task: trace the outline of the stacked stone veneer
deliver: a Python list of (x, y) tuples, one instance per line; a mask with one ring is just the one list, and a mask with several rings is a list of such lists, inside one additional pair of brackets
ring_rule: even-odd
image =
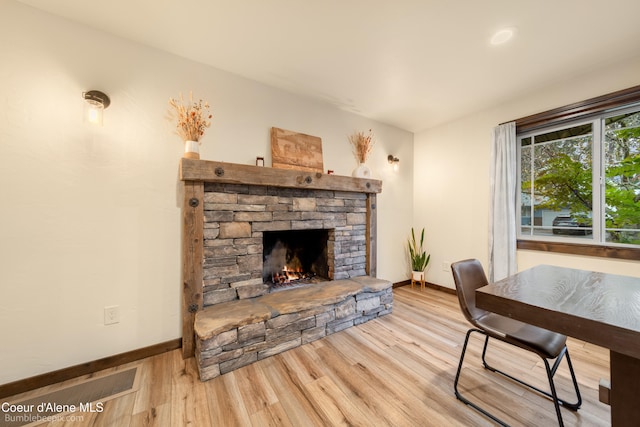
[[(236, 184), (206, 183), (204, 197), (203, 310), (196, 313), (195, 324), (196, 354), (201, 380), (207, 380), (251, 363), (391, 312), (393, 301), (392, 286), (390, 282), (366, 276), (367, 252), (367, 197), (366, 193), (325, 190), (293, 189), (267, 186)], [(304, 287), (269, 293), (269, 285), (263, 283), (263, 233), (269, 231), (302, 230), (307, 229), (328, 229), (327, 257), (330, 281)]]
[(249, 299), (238, 300), (204, 309), (196, 314), (195, 328), (196, 340), (196, 356), (201, 381), (205, 381), (254, 362), (282, 352), (391, 312), (393, 303), (392, 284), (386, 281), (368, 277), (357, 277), (351, 279), (332, 281), (322, 285), (287, 290)]
[(205, 307), (240, 299), (253, 298), (268, 293), (270, 287), (262, 281), (263, 249), (263, 232), (284, 230), (329, 229), (328, 258), (330, 279), (342, 279), (366, 275), (366, 193), (298, 189), (236, 184), (206, 183), (204, 197), (204, 250), (203, 273), (204, 284), (203, 303)]

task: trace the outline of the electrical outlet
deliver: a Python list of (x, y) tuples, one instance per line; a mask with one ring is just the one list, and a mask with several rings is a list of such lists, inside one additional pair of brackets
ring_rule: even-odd
[(446, 272), (450, 272), (450, 263), (448, 262), (442, 262), (442, 271)]
[(104, 325), (107, 325), (116, 324), (120, 322), (120, 317), (119, 306), (109, 306), (104, 308)]

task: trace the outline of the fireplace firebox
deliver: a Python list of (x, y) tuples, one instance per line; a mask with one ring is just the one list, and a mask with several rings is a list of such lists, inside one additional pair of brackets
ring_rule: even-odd
[(312, 229), (306, 230), (269, 231), (263, 233), (263, 281), (273, 289), (298, 285), (315, 283), (329, 279), (328, 247), (329, 229)]

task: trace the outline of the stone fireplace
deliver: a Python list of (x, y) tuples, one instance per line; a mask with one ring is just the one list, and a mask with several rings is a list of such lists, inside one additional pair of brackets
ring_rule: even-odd
[(183, 221), (183, 357), (196, 356), (201, 379), (207, 380), (253, 362), (391, 312), (393, 299), (390, 282), (376, 279), (376, 194), (381, 191), (381, 181), (374, 180), (182, 158), (180, 176), (184, 184)]
[[(204, 187), (204, 234), (203, 303), (204, 307), (238, 299), (251, 298), (266, 294), (272, 289), (263, 266), (272, 267), (271, 262), (278, 263), (277, 254), (271, 254), (277, 242), (287, 250), (291, 262), (296, 254), (301, 255), (306, 248), (324, 251), (324, 264), (320, 276), (330, 280), (344, 279), (367, 275), (367, 250), (366, 246), (367, 224), (367, 197), (365, 193), (231, 184), (206, 183)], [(317, 254), (310, 254), (314, 259), (305, 261), (311, 263), (317, 260)], [(321, 239), (326, 239), (326, 246), (322, 247)], [(264, 254), (266, 241), (269, 254)]]

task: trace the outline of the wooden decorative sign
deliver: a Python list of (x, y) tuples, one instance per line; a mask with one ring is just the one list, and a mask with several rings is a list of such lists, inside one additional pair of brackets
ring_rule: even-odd
[(283, 129), (272, 127), (271, 132), (272, 165), (274, 168), (300, 170), (306, 171), (323, 173), (322, 139), (317, 137)]

